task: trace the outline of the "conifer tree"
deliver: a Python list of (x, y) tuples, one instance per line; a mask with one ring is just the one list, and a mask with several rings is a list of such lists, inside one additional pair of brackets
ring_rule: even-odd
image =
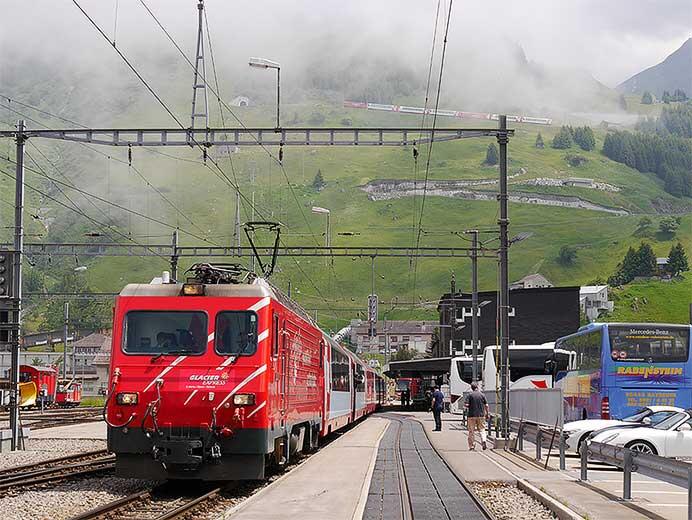
[(570, 128), (566, 126), (562, 126), (556, 135), (553, 139), (552, 143), (552, 147), (556, 149), (566, 149), (571, 147), (572, 143), (572, 139), (571, 132)]
[(541, 149), (545, 148), (544, 147), (544, 142), (541, 134), (540, 131), (537, 135), (535, 143), (535, 147)]
[(493, 166), (498, 164), (499, 160), (499, 156), (497, 147), (496, 147), (495, 143), (489, 143), (486, 153), (485, 164)]
[(672, 247), (669, 253), (668, 267), (673, 275), (676, 276), (683, 272), (689, 271), (689, 265), (685, 250), (680, 242)]

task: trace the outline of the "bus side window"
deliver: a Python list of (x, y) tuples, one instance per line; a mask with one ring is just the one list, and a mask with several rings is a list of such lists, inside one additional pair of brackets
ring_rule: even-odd
[(319, 367), (323, 369), (324, 357), (324, 350), (325, 346), (323, 340), (321, 340), (319, 346)]
[(273, 323), (272, 327), (273, 327), (272, 335), (273, 339), (272, 348), (272, 354), (275, 358), (278, 354), (279, 342), (279, 317), (276, 313), (273, 316)]

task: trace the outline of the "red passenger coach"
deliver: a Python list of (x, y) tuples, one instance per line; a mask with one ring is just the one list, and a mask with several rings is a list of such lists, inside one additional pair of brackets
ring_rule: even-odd
[(359, 359), (326, 336), (297, 304), (263, 279), (256, 278), (247, 283), (206, 283), (202, 275), (193, 283), (128, 285), (116, 299), (109, 389), (106, 406), (109, 449), (116, 454), (116, 473), (122, 476), (157, 479), (178, 478), (213, 480), (263, 479), (267, 463), (285, 464), (296, 453), (317, 447), (319, 437), (355, 421), (377, 407), (379, 378)]

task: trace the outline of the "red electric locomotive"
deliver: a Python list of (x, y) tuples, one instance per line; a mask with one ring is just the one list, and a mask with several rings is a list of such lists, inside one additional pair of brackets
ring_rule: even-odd
[(155, 479), (183, 478), (209, 480), (263, 479), (267, 463), (285, 464), (294, 454), (317, 446), (319, 438), (373, 411), (384, 396), (383, 380), (354, 355), (331, 340), (299, 306), (266, 281), (251, 275), (241, 283), (207, 275), (219, 267), (198, 264), (195, 278), (185, 283), (127, 285), (116, 299), (109, 389), (106, 405), (109, 449), (116, 454), (116, 473), (122, 476)]
[(58, 406), (63, 407), (76, 407), (80, 405), (82, 394), (82, 383), (73, 380), (68, 381), (59, 381), (57, 387), (56, 397), (55, 401)]

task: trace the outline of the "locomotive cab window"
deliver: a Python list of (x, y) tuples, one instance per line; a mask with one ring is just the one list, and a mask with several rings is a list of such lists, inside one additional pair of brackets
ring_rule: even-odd
[(126, 316), (123, 334), (123, 351), (129, 354), (155, 355), (160, 354), (186, 354), (191, 355), (202, 354), (205, 350), (207, 338), (207, 316), (204, 312), (194, 311), (129, 311)]
[(253, 355), (257, 349), (257, 316), (254, 312), (242, 311), (227, 311), (218, 313), (216, 321), (216, 341), (215, 346), (217, 354), (238, 356), (243, 355)]

